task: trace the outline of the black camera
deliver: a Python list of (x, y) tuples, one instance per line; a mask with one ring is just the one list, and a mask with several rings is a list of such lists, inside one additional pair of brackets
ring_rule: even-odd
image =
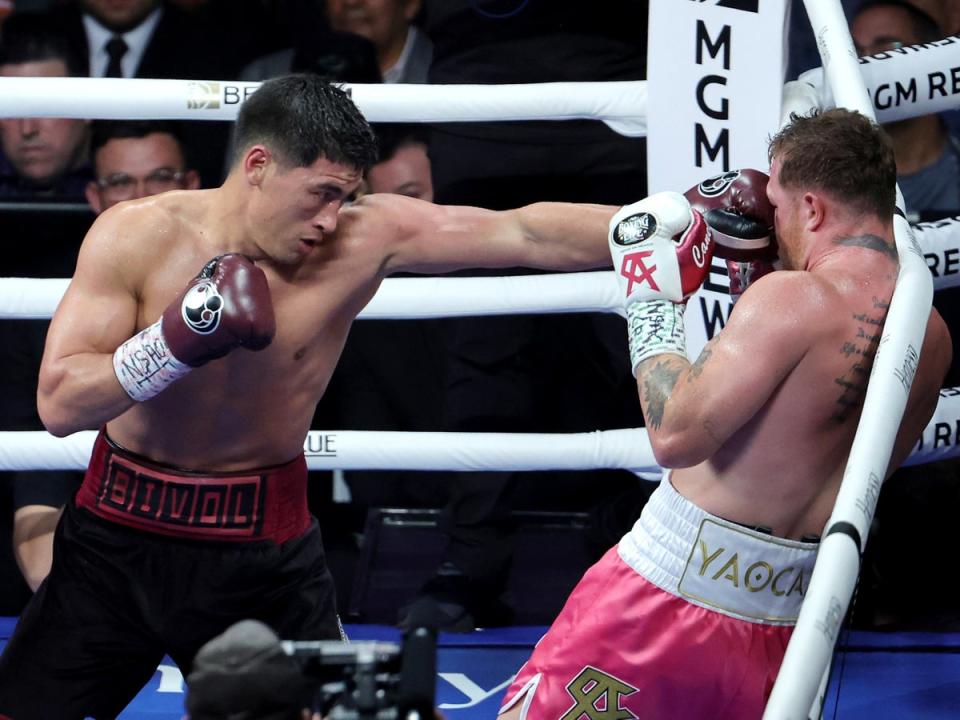
[(414, 626), (404, 634), (402, 644), (386, 642), (281, 641), (271, 629), (258, 621), (246, 620), (236, 624), (201, 648), (187, 679), (188, 689), (186, 707), (191, 720), (283, 720), (301, 717), (303, 710), (309, 709), (326, 720), (426, 720), (434, 717), (436, 670), (436, 632), (428, 627)]
[(432, 632), (424, 628), (417, 628), (405, 634), (402, 646), (392, 643), (366, 641), (358, 642), (280, 642), (284, 652), (296, 660), (304, 676), (316, 682), (311, 709), (330, 720), (426, 720), (433, 717), (436, 675), (436, 638)]

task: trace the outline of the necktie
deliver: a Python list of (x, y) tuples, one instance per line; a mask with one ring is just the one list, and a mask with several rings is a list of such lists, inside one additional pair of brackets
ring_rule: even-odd
[(113, 36), (106, 44), (105, 49), (109, 58), (108, 65), (106, 70), (105, 77), (122, 78), (123, 76), (121, 61), (124, 55), (128, 51), (128, 46), (121, 36)]

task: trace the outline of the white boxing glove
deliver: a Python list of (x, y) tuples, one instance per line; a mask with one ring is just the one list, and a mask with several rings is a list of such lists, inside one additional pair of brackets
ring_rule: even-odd
[(621, 290), (627, 316), (632, 368), (635, 375), (639, 364), (653, 355), (671, 353), (686, 357), (683, 312), (685, 300), (700, 287), (709, 272), (714, 243), (702, 215), (691, 208), (690, 202), (679, 192), (661, 192), (620, 209), (610, 221), (608, 239), (614, 270)]

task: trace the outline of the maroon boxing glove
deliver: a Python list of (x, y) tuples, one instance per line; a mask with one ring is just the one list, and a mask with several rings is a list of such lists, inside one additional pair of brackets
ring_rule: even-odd
[(715, 255), (726, 260), (732, 301), (736, 302), (745, 290), (759, 278), (773, 271), (777, 253), (774, 231), (774, 209), (765, 193), (769, 179), (766, 173), (751, 168), (727, 172), (707, 179), (684, 193), (692, 206), (703, 214), (716, 245)]
[(705, 180), (684, 193), (692, 207), (703, 214), (716, 242), (716, 256), (739, 260), (772, 259), (776, 257), (774, 234), (774, 209), (767, 196), (766, 189), (769, 177), (761, 171), (750, 169), (740, 169), (723, 173)]
[(736, 302), (746, 289), (760, 278), (775, 270), (772, 261), (764, 259), (752, 260), (738, 260), (726, 259), (726, 263), (728, 276), (730, 280), (729, 290), (732, 301)]
[(238, 254), (227, 254), (213, 258), (166, 309), (159, 320), (122, 344), (113, 355), (114, 372), (129, 396), (136, 401), (147, 400), (190, 371), (239, 347), (260, 350), (268, 346), (274, 337), (276, 327), (270, 292), (265, 275), (250, 259)]
[(253, 350), (263, 349), (272, 341), (276, 328), (270, 292), (264, 272), (245, 256), (237, 254), (226, 254), (211, 259), (181, 294), (164, 312), (162, 318), (162, 332), (172, 354), (179, 361), (194, 368), (220, 357), (241, 346)]

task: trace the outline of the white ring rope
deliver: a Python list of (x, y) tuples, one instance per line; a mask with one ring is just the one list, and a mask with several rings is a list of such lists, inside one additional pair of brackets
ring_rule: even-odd
[[(646, 136), (647, 85), (644, 81), (595, 82), (494, 85), (346, 84), (360, 109), (370, 122), (435, 122), (598, 119), (625, 136)], [(88, 119), (139, 119), (234, 120), (242, 100), (260, 86), (257, 82), (95, 78), (0, 78), (0, 117), (77, 117), (77, 106), (82, 106)], [(960, 95), (954, 83), (957, 35), (932, 43), (908, 47), (860, 60), (859, 67), (881, 123), (960, 107)], [(787, 94), (812, 93), (822, 107), (833, 104), (819, 69), (804, 74), (797, 89), (787, 89)]]
[[(610, 271), (495, 277), (426, 277), (385, 279), (372, 300), (357, 317), (363, 319), (407, 319), (536, 313), (607, 312), (623, 313), (614, 276)], [(69, 279), (27, 278), (0, 278), (0, 319), (50, 319), (66, 289)], [(914, 233), (931, 269), (935, 290), (960, 286), (960, 216), (937, 221), (921, 223), (914, 227)]]
[[(584, 470), (602, 468), (626, 469), (649, 479), (658, 479), (661, 471), (654, 458), (645, 428), (634, 428), (566, 434), (544, 433), (461, 433), (427, 432), (310, 431), (303, 445), (310, 470), (381, 470), (484, 471)], [(60, 439), (42, 431), (0, 432), (0, 470), (86, 470), (97, 432), (85, 430)]]
[[(611, 270), (575, 273), (490, 277), (442, 277), (388, 278), (384, 280), (374, 297), (357, 317), (363, 319), (412, 319), (537, 313), (598, 312), (622, 312), (616, 280)], [(0, 278), (0, 319), (49, 319), (67, 288), (69, 279)]]
[[(497, 471), (625, 469), (651, 480), (659, 479), (661, 470), (656, 463), (644, 427), (582, 433), (469, 433), (366, 431), (310, 431), (303, 445), (310, 470), (394, 470)], [(43, 431), (0, 431), (0, 470), (84, 470), (88, 463), (95, 433), (88, 430), (59, 439)], [(960, 457), (960, 388), (945, 388), (935, 413), (906, 465), (915, 465)]]
[[(915, 45), (879, 53), (869, 57), (857, 58), (855, 67), (862, 76), (868, 98), (863, 106), (874, 109), (877, 121), (884, 123), (955, 109), (960, 103), (960, 89), (957, 85), (957, 57), (960, 52), (960, 34), (930, 43)], [(809, 84), (815, 92), (818, 106), (835, 107), (835, 101), (829, 85), (823, 82), (823, 68), (816, 68), (801, 75), (799, 81)], [(846, 101), (841, 104), (847, 107), (861, 107), (860, 103), (853, 105)]]
[[(845, 616), (860, 572), (860, 560), (914, 376), (930, 310), (933, 293), (933, 283), (922, 252), (903, 216), (894, 216), (894, 234), (900, 261), (900, 270), (872, 368), (860, 420), (837, 497), (795, 627), (763, 716), (764, 720), (803, 720), (820, 715), (826, 678), (839, 630)], [(804, 0), (825, 68), (825, 75), (837, 104), (873, 117), (873, 104), (859, 69), (850, 32), (839, 0)], [(898, 208), (903, 208), (903, 199), (897, 187)]]
[[(355, 102), (369, 122), (437, 122), (598, 119), (622, 135), (637, 137), (646, 136), (646, 85), (645, 81), (570, 82), (505, 85), (346, 84)], [(257, 89), (259, 82), (97, 78), (42, 78), (0, 78), (0, 117), (76, 117), (80, 106), (87, 119), (139, 119), (234, 120), (243, 99)]]

